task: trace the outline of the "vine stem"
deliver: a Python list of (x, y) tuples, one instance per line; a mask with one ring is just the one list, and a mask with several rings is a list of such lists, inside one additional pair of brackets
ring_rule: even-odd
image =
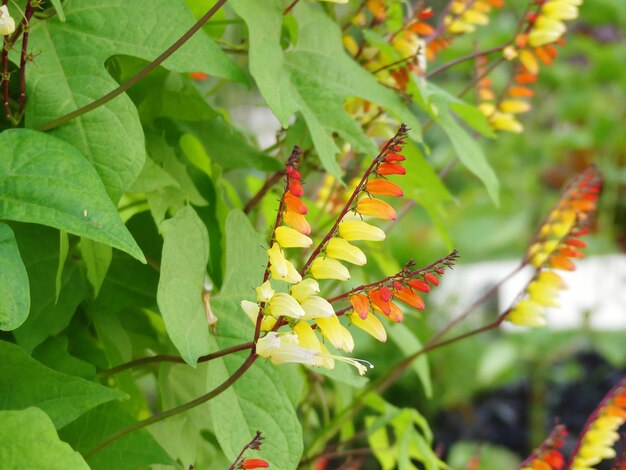
[(214, 398), (226, 390), (238, 380), (252, 365), (258, 357), (255, 353), (251, 353), (238, 369), (221, 384), (206, 394), (180, 406), (171, 409), (154, 415), (149, 418), (136, 422), (112, 435), (104, 441), (84, 454), (85, 459), (88, 459), (109, 445), (121, 438), (133, 432), (194, 408)]
[[(3, 38), (3, 45), (1, 63), (2, 61), (2, 74), (3, 96), (4, 109), (6, 118), (13, 123), (13, 117), (10, 105), (9, 92), (9, 85), (10, 75), (8, 69), (8, 53), (13, 44), (7, 34)], [(6, 6), (9, 0), (2, 0), (2, 5)]]
[(470, 60), (497, 52), (501, 51), (510, 44), (508, 41), (507, 43), (488, 49), (487, 49), (462, 56), (443, 64), (437, 68), (433, 70), (426, 75), (426, 78), (431, 78), (448, 69), (460, 63)]
[(190, 39), (228, 0), (218, 0), (210, 10), (201, 18), (186, 32), (165, 51), (158, 57), (138, 73), (120, 86), (98, 99), (84, 106), (64, 115), (54, 119), (37, 127), (37, 130), (42, 131), (50, 130), (63, 124), (75, 118), (85, 114), (99, 107), (123, 93), (143, 79), (153, 70), (168, 58)]
[(299, 274), (303, 276), (311, 264), (317, 257), (328, 241), (330, 240), (337, 230), (339, 225), (351, 207), (356, 197), (362, 190), (368, 178), (372, 172), (377, 166), (392, 144), (395, 144), (398, 138), (406, 133), (407, 129), (403, 123), (394, 136), (386, 142), (379, 153), (364, 173), (360, 181), (331, 228), (326, 235), (311, 254), (305, 263)]
[(243, 209), (244, 213), (249, 214), (252, 210), (262, 199), (265, 195), (285, 174), (284, 169), (276, 172), (268, 178), (260, 189), (248, 202)]
[[(182, 364), (186, 363), (182, 357), (174, 355), (154, 355), (156, 356), (144, 357), (130, 361), (100, 372), (96, 375), (99, 377), (107, 377), (135, 367), (154, 363), (169, 362)], [(252, 348), (253, 344), (252, 342), (247, 342), (227, 348), (221, 350), (198, 358), (198, 363), (206, 362), (231, 354), (247, 350)]]
[(26, 5), (23, 23), (24, 23), (22, 39), (21, 55), (20, 60), (20, 73), (19, 86), (20, 90), (19, 101), (19, 106), (16, 121), (19, 122), (23, 118), (26, 102), (26, 65), (28, 58), (27, 51), (30, 28), (30, 20), (34, 12), (34, 9), (30, 0), (28, 0)]

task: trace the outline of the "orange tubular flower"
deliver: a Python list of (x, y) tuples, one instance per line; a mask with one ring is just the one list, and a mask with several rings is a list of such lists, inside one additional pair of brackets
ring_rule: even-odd
[(359, 316), (361, 319), (365, 320), (369, 313), (370, 307), (370, 303), (368, 299), (365, 295), (359, 294), (351, 295), (349, 299), (354, 310)]
[(378, 195), (394, 197), (403, 197), (403, 190), (397, 185), (387, 180), (383, 179), (372, 179), (366, 183), (365, 188), (366, 191), (371, 194)]
[(288, 211), (292, 211), (304, 216), (306, 213), (307, 215), (308, 209), (304, 203), (296, 196), (290, 192), (287, 192), (284, 197), (284, 202), (286, 207)]
[(385, 220), (396, 220), (397, 216), (395, 211), (391, 205), (379, 199), (367, 197), (363, 197), (357, 203), (356, 208), (356, 212), (362, 215), (376, 217)]
[(518, 468), (520, 470), (563, 470), (565, 463), (564, 458), (560, 450), (564, 444), (564, 438), (568, 433), (564, 425), (557, 425), (547, 438)]
[(425, 306), (423, 299), (416, 293), (409, 288), (403, 286), (399, 283), (395, 282), (393, 291), (394, 297), (411, 306), (419, 310), (423, 310)]
[(387, 287), (383, 286), (383, 287), (377, 289), (373, 289), (368, 292), (368, 296), (373, 305), (381, 310), (384, 315), (389, 316), (391, 308), (390, 306), (390, 302), (393, 296), (391, 290)]

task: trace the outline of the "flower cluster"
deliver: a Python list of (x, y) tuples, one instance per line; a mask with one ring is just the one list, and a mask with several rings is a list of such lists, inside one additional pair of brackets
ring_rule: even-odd
[(618, 430), (626, 421), (626, 377), (624, 377), (618, 385), (610, 391), (590, 417), (587, 422), (570, 460), (570, 469), (575, 470), (590, 470), (604, 459), (615, 458), (616, 453), (613, 447), (619, 438)]
[(474, 32), (477, 26), (486, 26), (489, 22), (489, 12), (494, 8), (501, 8), (503, 5), (503, 0), (456, 0), (451, 3), (449, 12), (444, 19), (444, 25), (448, 33), (455, 34), (461, 34)]
[(564, 444), (564, 439), (568, 433), (564, 425), (557, 425), (544, 442), (521, 464), (518, 470), (560, 470), (564, 468), (565, 460), (561, 450)]
[[(538, 10), (529, 14), (526, 19), (526, 26), (523, 32), (516, 37), (514, 43), (503, 49), (504, 58), (517, 62), (513, 70), (512, 82), (502, 93), (503, 99), (495, 100), (495, 96), (490, 88), (491, 83), (487, 78), (479, 84), (479, 98), (481, 102), (479, 107), (488, 119), (491, 127), (495, 130), (519, 133), (523, 131), (523, 126), (515, 116), (530, 111), (531, 106), (527, 99), (532, 97), (534, 93), (528, 86), (536, 81), (541, 65), (550, 66), (558, 54), (555, 44), (564, 44), (562, 37), (566, 31), (566, 27), (563, 21), (575, 19), (578, 15), (578, 7), (583, 0), (544, 0), (536, 3)], [(480, 58), (478, 65), (479, 71), (485, 67), (485, 58)]]
[(587, 244), (579, 237), (588, 234), (591, 218), (595, 211), (602, 183), (601, 177), (596, 167), (592, 166), (581, 174), (564, 190), (563, 194), (538, 231), (525, 256), (525, 261), (529, 262), (537, 268), (537, 272), (527, 287), (524, 294), (525, 298), (517, 303), (508, 314), (507, 320), (518, 325), (541, 326), (545, 324), (545, 308), (559, 306), (555, 299), (560, 290), (566, 287), (564, 281), (554, 270), (572, 271), (576, 267), (572, 260), (584, 257), (582, 250)]
[[(361, 266), (367, 263), (367, 255), (353, 242), (385, 240), (385, 232), (378, 227), (369, 223), (371, 219), (396, 220), (396, 213), (392, 206), (379, 197), (399, 197), (404, 194), (400, 187), (386, 178), (390, 175), (405, 175), (402, 151), (407, 128), (403, 125), (394, 137), (388, 141), (361, 178), (333, 226), (309, 256), (299, 272), (286, 257), (285, 250), (293, 248), (308, 249), (313, 243), (309, 236), (311, 229), (305, 217), (308, 208), (301, 199), (304, 193), (297, 164), (299, 152), (295, 149), (286, 166), (284, 192), (280, 203), (272, 239), (268, 253), (269, 260), (263, 282), (256, 290), (258, 302), (242, 301), (242, 308), (256, 326), (256, 354), (268, 358), (275, 364), (294, 362), (332, 369), (336, 360), (351, 363), (362, 375), (366, 370), (365, 361), (331, 355), (325, 344), (326, 340), (336, 348), (351, 354), (354, 347), (354, 341), (349, 331), (340, 321), (339, 316), (345, 316), (355, 325), (383, 342), (386, 338), (385, 328), (371, 310), (393, 321), (402, 321), (403, 312), (392, 300), (396, 299), (416, 309), (424, 309), (424, 303), (416, 291), (427, 292), (431, 285), (437, 285), (445, 266), (450, 266), (457, 254), (423, 270), (411, 270), (412, 263), (399, 273), (380, 282), (357, 288), (329, 300), (319, 295), (321, 290), (318, 281), (327, 279), (345, 281), (352, 277), (346, 264)], [(331, 302), (349, 298), (351, 306), (336, 312)], [(288, 287), (274, 290), (276, 280), (287, 283)], [(288, 325), (291, 331), (277, 332), (282, 325)]]

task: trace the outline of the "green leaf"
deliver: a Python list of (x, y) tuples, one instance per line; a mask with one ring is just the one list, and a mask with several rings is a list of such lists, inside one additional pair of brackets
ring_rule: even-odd
[(108, 197), (97, 173), (76, 148), (50, 135), (26, 129), (5, 130), (0, 136), (0, 146), (3, 150), (3, 157), (0, 161), (0, 218), (47, 225), (112, 246), (128, 253), (140, 261), (146, 262), (141, 250), (122, 223), (116, 209)]
[(8, 225), (0, 223), (0, 330), (9, 331), (18, 328), (26, 319), (29, 313), (31, 300), (29, 290), (29, 282), (27, 272), (21, 257), (14, 233)]
[[(90, 0), (69, 0), (64, 3), (65, 23), (56, 18), (41, 20), (34, 19), (30, 30), (29, 47), (42, 53), (26, 75), (28, 94), (25, 126), (34, 128), (96, 100), (118, 86), (105, 69), (105, 60), (114, 55), (129, 55), (152, 61), (176, 41), (193, 24), (194, 19), (182, 0), (152, 0), (149, 5), (121, 0), (94, 3)], [(127, 96), (123, 94), (92, 111), (74, 119), (51, 132), (78, 147), (97, 169), (111, 198), (116, 202), (141, 169), (145, 158), (144, 139), (136, 108)], [(245, 74), (206, 35), (196, 34), (163, 64), (166, 68), (180, 72), (201, 71), (218, 77), (245, 82)], [(20, 54), (16, 51), (11, 56), (17, 63)]]
[(59, 253), (59, 232), (55, 229), (40, 225), (31, 224), (11, 223), (13, 227), (29, 278), (31, 303), (30, 312), (25, 322), (17, 329), (13, 333), (19, 345), (29, 352), (50, 336), (57, 334), (67, 327), (77, 308), (86, 293), (85, 287), (78, 264), (70, 258), (65, 264), (60, 293), (57, 300), (55, 285), (55, 279), (58, 267)]
[(67, 232), (60, 230), (59, 233), (59, 258), (56, 276), (55, 281), (55, 303), (58, 302), (59, 297), (62, 285), (62, 276), (64, 269), (65, 264), (69, 250), (69, 241)]
[[(263, 458), (269, 461), (272, 468), (288, 469), (297, 467), (303, 448), (301, 426), (280, 375), (269, 362), (258, 360), (233, 386), (209, 402), (213, 431), (224, 453), (231, 461), (259, 429), (268, 438), (263, 445)], [(239, 211), (231, 211), (226, 222), (226, 271), (222, 292), (212, 300), (213, 311), (218, 317), (218, 335), (210, 337), (212, 351), (250, 340), (253, 334), (253, 325), (241, 310), (239, 303), (241, 299), (254, 297), (253, 287), (261, 283), (264, 266), (267, 260), (265, 250), (261, 247), (262, 239), (254, 230), (244, 214)], [(208, 387), (213, 388), (228, 378), (242, 363), (243, 355), (229, 355), (224, 358), (209, 362), (207, 375)], [(248, 267), (242, 271), (241, 266)]]
[(65, 336), (56, 336), (50, 338), (33, 350), (32, 357), (46, 366), (63, 373), (80, 377), (91, 380), (95, 377), (96, 369), (93, 364), (77, 358), (68, 353), (68, 338)]
[(497, 136), (489, 124), (484, 114), (476, 107), (463, 102), (454, 102), (450, 104), (450, 109), (454, 112), (476, 131), (485, 136), (491, 138), (496, 138)]
[(43, 410), (49, 415), (57, 429), (61, 428), (74, 420), (87, 411), (103, 403), (117, 399), (124, 398), (125, 394), (89, 381), (52, 370), (28, 356), (20, 347), (11, 343), (0, 341), (0, 356), (3, 360), (2, 373), (0, 377), (0, 409), (4, 410), (25, 408), (29, 406), (37, 406)]
[(90, 468), (79, 453), (75, 451), (66, 443), (60, 440), (50, 418), (41, 410), (35, 407), (31, 407), (18, 411), (0, 411), (0, 443), (0, 458), (3, 468), (10, 469), (42, 468), (43, 464), (47, 470), (86, 470)]
[(61, 0), (51, 0), (51, 2), (61, 22), (65, 22), (66, 20), (64, 11), (62, 5)]
[(448, 109), (448, 103), (445, 99), (438, 95), (433, 95), (431, 99), (436, 110), (433, 117), (441, 126), (449, 138), (460, 161), (464, 165), (482, 181), (486, 188), (489, 195), (495, 204), (499, 206), (499, 182), (495, 173), (486, 158), (481, 147), (471, 135), (461, 126), (457, 122)]
[[(416, 336), (403, 323), (393, 323), (387, 328), (390, 337), (394, 343), (398, 346), (405, 356), (408, 356), (423, 348), (422, 345)], [(427, 398), (432, 397), (432, 385), (430, 375), (429, 365), (427, 359), (427, 355), (423, 354), (411, 362), (411, 368), (416, 374), (421, 383)]]
[(187, 206), (177, 212), (174, 217), (163, 222), (160, 227), (164, 238), (160, 277), (157, 295), (158, 304), (169, 336), (185, 361), (195, 367), (198, 357), (208, 353), (208, 326), (205, 309), (202, 300), (203, 285), (208, 257), (209, 240), (206, 228), (191, 206)]
[(287, 52), (283, 51), (280, 43), (283, 17), (281, 1), (234, 0), (230, 3), (236, 12), (248, 25), (250, 41), (250, 70), (263, 97), (283, 126), (287, 127), (292, 116), (297, 112), (301, 112), (310, 131), (315, 147), (326, 170), (337, 177), (341, 178), (341, 170), (335, 158), (339, 150), (333, 137), (337, 133), (359, 151), (374, 154), (378, 152), (375, 143), (364, 135), (360, 126), (343, 108), (344, 101), (350, 97), (359, 97), (383, 107), (409, 126), (413, 138), (420, 140), (420, 123), (395, 93), (378, 83), (372, 74), (366, 71), (347, 54), (342, 45), (340, 28), (326, 16), (321, 7), (301, 1), (293, 10), (300, 28), (297, 46)]
[(95, 242), (87, 238), (82, 238), (80, 245), (81, 254), (87, 268), (87, 278), (94, 290), (94, 297), (97, 297), (103, 282), (107, 274), (112, 258), (112, 250), (110, 246)]
[[(174, 465), (173, 461), (147, 430), (143, 429), (133, 432), (115, 441), (88, 459), (91, 470), (107, 470), (113, 468), (117, 470), (133, 470), (155, 464)], [(82, 416), (61, 430), (59, 434), (62, 439), (70, 444), (81, 453), (87, 452), (102, 442), (108, 437), (126, 427), (136, 422), (136, 421), (120, 402), (110, 402), (97, 407)]]

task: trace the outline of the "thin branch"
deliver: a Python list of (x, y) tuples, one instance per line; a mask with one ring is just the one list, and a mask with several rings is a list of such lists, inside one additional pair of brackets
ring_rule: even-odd
[(261, 432), (257, 430), (255, 435), (251, 441), (245, 445), (228, 470), (236, 470), (239, 466), (242, 460), (244, 454), (246, 450), (251, 449), (260, 449), (261, 442), (264, 438), (262, 436)]
[(257, 193), (251, 198), (243, 209), (244, 213), (249, 214), (254, 207), (260, 202), (265, 195), (285, 174), (284, 169), (276, 172), (270, 177), (266, 181)]
[(28, 0), (26, 6), (23, 24), (24, 22), (24, 30), (22, 38), (22, 43), (20, 63), (20, 74), (19, 85), (20, 89), (18, 113), (16, 120), (19, 122), (22, 118), (24, 113), (26, 102), (26, 65), (28, 58), (27, 50), (30, 28), (30, 20), (34, 12), (34, 9), (30, 0)]
[[(182, 364), (186, 363), (182, 357), (174, 355), (157, 355), (136, 359), (119, 365), (109, 369), (102, 371), (97, 374), (98, 377), (107, 377), (135, 367), (156, 363), (167, 362)], [(253, 344), (252, 341), (227, 348), (221, 350), (198, 358), (198, 363), (207, 362), (231, 354), (251, 349)]]
[(285, 15), (292, 11), (293, 8), (298, 4), (300, 0), (293, 0), (291, 4), (283, 10), (283, 15)]
[(175, 52), (191, 38), (228, 0), (218, 0), (213, 7), (186, 32), (164, 52), (142, 70), (130, 79), (115, 89), (98, 99), (88, 104), (69, 113), (48, 122), (38, 127), (37, 130), (42, 131), (49, 130), (59, 126), (73, 119), (89, 112), (103, 105), (121, 94), (139, 82)]
[(502, 50), (510, 44), (508, 43), (502, 45), (488, 49), (476, 52), (462, 56), (443, 64), (437, 68), (433, 70), (426, 75), (426, 78), (431, 78), (448, 69), (460, 63), (477, 58), (483, 56), (498, 52)]
[(92, 449), (84, 454), (85, 459), (88, 459), (109, 445), (121, 438), (133, 432), (171, 417), (189, 410), (206, 402), (217, 396), (227, 389), (237, 381), (252, 365), (258, 357), (256, 354), (251, 354), (236, 371), (221, 384), (206, 394), (199, 397), (187, 403), (164, 412), (158, 413), (149, 418), (136, 422), (129, 426), (115, 433)]

